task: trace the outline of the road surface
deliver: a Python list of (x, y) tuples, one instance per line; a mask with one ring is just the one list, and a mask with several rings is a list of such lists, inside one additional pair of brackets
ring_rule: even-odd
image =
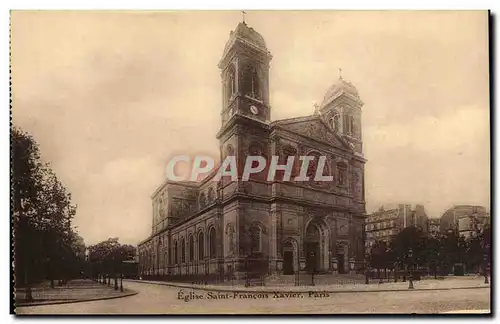
[(314, 314), (379, 313), (442, 313), (455, 311), (476, 310), (484, 311), (490, 309), (490, 288), (425, 291), (379, 292), (323, 294), (310, 295), (306, 293), (294, 296), (277, 295), (271, 294), (256, 296), (250, 296), (243, 294), (236, 296), (232, 293), (209, 293), (204, 291), (132, 282), (126, 282), (126, 287), (140, 293), (133, 296), (115, 299), (67, 304), (26, 307), (17, 308), (17, 314), (247, 314), (252, 313), (275, 314), (297, 314), (301, 313)]

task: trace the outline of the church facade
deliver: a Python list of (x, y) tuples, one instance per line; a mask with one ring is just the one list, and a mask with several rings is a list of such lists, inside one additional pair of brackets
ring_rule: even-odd
[[(220, 157), (235, 156), (239, 170), (243, 169), (247, 155), (261, 155), (269, 161), (271, 156), (279, 156), (280, 164), (285, 164), (288, 156), (295, 156), (291, 181), (283, 181), (279, 174), (271, 181), (267, 180), (268, 166), (260, 173), (252, 174), (249, 181), (232, 181), (226, 177), (213, 182), (214, 173), (199, 182), (182, 181), (178, 182), (166, 181), (152, 194), (153, 218), (151, 235), (138, 245), (140, 275), (144, 278), (151, 277), (215, 276), (222, 279), (248, 272), (249, 264), (260, 273), (284, 275), (310, 270), (320, 273), (346, 273), (364, 266), (364, 242), (363, 234), (365, 214), (364, 177), (365, 160), (362, 153), (361, 110), (363, 104), (355, 87), (340, 77), (328, 90), (321, 104), (312, 115), (282, 120), (272, 121), (269, 93), (269, 70), (272, 57), (261, 35), (242, 21), (231, 34), (219, 63), (222, 81), (221, 129), (216, 135), (220, 143)], [(309, 181), (292, 181), (300, 169), (298, 156), (315, 156), (308, 169)], [(333, 180), (326, 182), (314, 181), (314, 174), (319, 156), (327, 156), (323, 174), (333, 176)]]

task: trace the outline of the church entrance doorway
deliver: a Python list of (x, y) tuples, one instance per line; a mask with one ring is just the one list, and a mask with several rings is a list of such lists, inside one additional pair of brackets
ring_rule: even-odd
[(318, 226), (314, 224), (309, 224), (306, 230), (306, 235), (304, 245), (304, 250), (306, 257), (306, 268), (308, 271), (312, 271), (316, 272), (320, 270), (321, 266), (320, 265), (320, 231)]
[(293, 242), (288, 241), (284, 243), (283, 248), (283, 274), (286, 275), (290, 275), (294, 273), (294, 247), (292, 243)]
[(293, 268), (293, 251), (284, 251), (283, 256), (283, 274), (286, 275), (291, 275), (294, 273)]

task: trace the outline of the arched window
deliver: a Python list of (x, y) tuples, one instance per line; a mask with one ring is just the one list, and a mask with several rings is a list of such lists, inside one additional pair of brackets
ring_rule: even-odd
[(264, 148), (263, 147), (260, 143), (254, 142), (250, 144), (249, 149), (249, 154), (253, 156), (265, 156)]
[(225, 159), (228, 156), (234, 156), (234, 150), (233, 146), (229, 144), (229, 145), (226, 146), (225, 153)]
[(344, 134), (352, 135), (354, 131), (354, 118), (352, 115), (348, 115), (346, 114), (344, 115), (343, 116), (343, 130)]
[(178, 244), (176, 239), (174, 242), (174, 264), (178, 264)]
[[(286, 145), (282, 150), (282, 157), (280, 163), (282, 165), (286, 164), (288, 160), (289, 157), (294, 157), (293, 164), (292, 163), (291, 177), (295, 177), (299, 172), (299, 168), (298, 166), (300, 161), (298, 160), (297, 153), (296, 149), (292, 146), (290, 145)], [(284, 178), (283, 177), (285, 172), (284, 170), (277, 170), (276, 173), (276, 179), (280, 180)]]
[[(266, 158), (265, 150), (263, 145), (257, 142), (254, 142), (249, 145), (248, 152), (249, 156), (260, 156)], [(250, 174), (250, 179), (259, 179), (260, 177), (267, 176), (267, 173), (265, 169), (263, 171), (256, 173)], [(250, 165), (254, 168), (258, 166), (260, 162), (256, 161), (252, 161), (252, 165)]]
[(231, 69), (230, 72), (231, 91), (231, 97), (235, 95), (237, 91), (237, 87), (235, 73), (234, 69)]
[(189, 242), (189, 261), (193, 261), (194, 259), (194, 240), (193, 235), (190, 235), (188, 240)]
[(253, 97), (257, 99), (261, 99), (260, 88), (260, 81), (258, 71), (254, 68), (252, 69), (251, 82), (251, 93)]
[(339, 124), (339, 115), (336, 113), (331, 119), (331, 126), (335, 132), (340, 131)]
[(348, 128), (349, 124), (350, 124), (348, 119), (348, 115), (344, 114), (342, 117), (342, 130), (344, 134), (348, 134), (349, 132)]
[(181, 263), (185, 263), (186, 259), (185, 257), (186, 257), (185, 240), (183, 236), (181, 239)]
[(337, 181), (338, 185), (345, 185), (347, 182), (346, 176), (347, 174), (347, 167), (345, 163), (341, 162), (337, 164)]
[(212, 227), (209, 232), (209, 255), (212, 259), (216, 257), (216, 232), (214, 227)]
[(213, 188), (214, 187), (210, 187), (208, 190), (207, 199), (208, 197), (208, 203), (212, 203), (215, 199), (215, 192)]
[(309, 153), (308, 156), (311, 156), (315, 158), (311, 160), (310, 160), (307, 171), (307, 176), (311, 182), (314, 181), (314, 177), (315, 178), (318, 165), (319, 158), (319, 154), (315, 152), (313, 153)]
[(203, 209), (206, 205), (206, 198), (204, 193), (201, 193), (199, 197), (199, 205), (200, 209)]
[(234, 253), (234, 240), (235, 234), (234, 227), (230, 224), (228, 224), (226, 228), (227, 241), (228, 253), (230, 254)]
[(309, 184), (317, 186), (324, 186), (328, 185), (329, 182), (325, 181), (315, 181), (316, 173), (319, 172), (319, 176), (329, 176), (330, 174), (329, 168), (326, 159), (322, 168), (323, 169), (318, 169), (319, 167), (319, 161), (322, 156), (323, 156), (321, 153), (317, 152), (311, 152), (307, 155), (314, 157), (314, 159), (310, 161), (308, 168), (306, 173), (309, 178)]
[(250, 245), (251, 253), (256, 253), (261, 252), (261, 231), (262, 233), (261, 227), (257, 224), (255, 224), (251, 226), (250, 231)]
[(234, 67), (230, 67), (227, 73), (226, 89), (227, 101), (228, 101), (233, 97), (236, 92), (236, 83), (235, 72), (233, 68)]
[(203, 232), (200, 232), (198, 235), (198, 260), (203, 260), (204, 258), (204, 236)]

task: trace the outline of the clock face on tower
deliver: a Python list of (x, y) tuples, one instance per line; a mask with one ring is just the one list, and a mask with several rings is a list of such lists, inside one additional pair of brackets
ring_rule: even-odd
[(252, 105), (250, 108), (250, 112), (254, 115), (258, 115), (259, 111), (257, 107)]

